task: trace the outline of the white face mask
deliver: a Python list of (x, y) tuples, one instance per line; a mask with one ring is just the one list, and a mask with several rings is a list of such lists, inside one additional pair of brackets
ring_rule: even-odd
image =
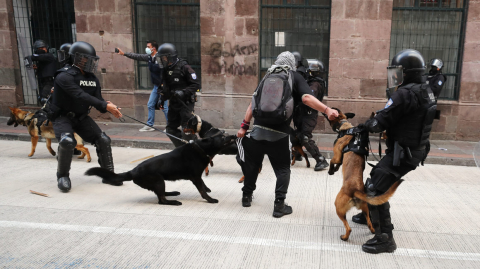
[(145, 50), (145, 52), (149, 55), (153, 54), (152, 53), (151, 49), (147, 47)]

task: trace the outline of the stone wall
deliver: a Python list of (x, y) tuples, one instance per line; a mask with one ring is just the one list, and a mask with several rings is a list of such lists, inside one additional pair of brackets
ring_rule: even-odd
[(215, 126), (221, 126), (227, 128), (237, 128), (242, 121), (251, 96), (258, 83), (258, 51), (259, 4), (258, 0), (200, 0), (201, 35), (202, 93), (196, 111)]
[(13, 13), (13, 6), (11, 0), (0, 0), (0, 115), (8, 116), (10, 113), (9, 106), (18, 106), (23, 104), (23, 96), (21, 84), (20, 67), (18, 57), (18, 51), (14, 20)]

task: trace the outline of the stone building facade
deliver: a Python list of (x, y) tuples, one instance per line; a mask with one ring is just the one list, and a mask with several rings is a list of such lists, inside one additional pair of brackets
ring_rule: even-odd
[[(260, 0), (199, 0), (200, 10), (200, 43), (202, 90), (195, 112), (219, 128), (238, 128), (260, 76)], [(393, 0), (331, 0), (329, 70), (329, 94), (324, 100), (327, 105), (339, 108), (346, 112), (355, 112), (357, 116), (352, 120), (354, 124), (364, 121), (374, 111), (381, 109), (385, 104), (386, 67), (389, 63)], [(129, 59), (114, 54), (114, 48), (121, 45), (123, 51), (134, 51), (136, 25), (135, 27), (134, 0), (74, 0), (77, 39), (88, 42), (95, 46), (100, 57), (99, 74), (104, 97), (121, 107), (123, 113), (145, 120), (147, 115), (146, 105), (150, 91), (138, 89), (136, 81), (137, 63)], [(480, 42), (480, 1), (470, 0), (468, 4), (460, 86), (457, 100), (440, 100), (438, 106), (441, 111), (440, 120), (435, 120), (432, 138), (437, 139), (476, 140), (480, 138)], [(4, 116), (9, 115), (8, 106), (23, 106), (22, 84), (12, 0), (0, 0), (0, 113)], [(316, 131), (332, 133), (320, 116)], [(107, 114), (93, 113), (98, 120), (114, 120)], [(156, 120), (158, 124), (164, 124), (165, 120), (162, 113), (158, 110)]]

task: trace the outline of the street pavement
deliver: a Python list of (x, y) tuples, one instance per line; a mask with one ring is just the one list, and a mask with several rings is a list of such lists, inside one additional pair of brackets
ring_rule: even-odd
[[(35, 155), (29, 159), (30, 142), (0, 140), (0, 264), (0, 268), (383, 268), (480, 268), (480, 169), (476, 167), (428, 164), (406, 175), (405, 180), (391, 200), (392, 221), (395, 226), (394, 234), (398, 249), (392, 254), (371, 255), (361, 252), (361, 245), (372, 236), (366, 227), (352, 222), (350, 217), (359, 212), (354, 208), (346, 215), (353, 230), (348, 242), (339, 240), (345, 230), (335, 211), (334, 200), (342, 184), (342, 172), (329, 176), (326, 171), (315, 172), (302, 161), (293, 165), (287, 203), (293, 207), (293, 214), (279, 219), (272, 218), (275, 182), (275, 176), (267, 157), (258, 181), (251, 208), (241, 207), (241, 184), (237, 183), (242, 174), (234, 156), (216, 156), (209, 176), (203, 177), (212, 197), (219, 200), (219, 204), (208, 204), (200, 195), (190, 181), (166, 182), (167, 191), (180, 191), (181, 195), (175, 198), (182, 202), (181, 206), (158, 205), (154, 194), (128, 181), (120, 187), (102, 184), (100, 178), (84, 176), (84, 172), (89, 168), (98, 166), (94, 146), (87, 145), (92, 155), (92, 163), (74, 158), (71, 171), (72, 189), (69, 193), (61, 193), (56, 186), (56, 159), (47, 152), (44, 143), (39, 143)], [(164, 153), (169, 150), (112, 147), (116, 172), (128, 171), (150, 156)], [(48, 194), (49, 198), (32, 194), (30, 190)], [(370, 172), (370, 167), (366, 166), (364, 177)]]

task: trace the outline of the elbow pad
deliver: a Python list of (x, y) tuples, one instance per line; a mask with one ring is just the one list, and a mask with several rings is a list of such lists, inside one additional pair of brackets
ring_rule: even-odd
[(370, 119), (365, 122), (364, 126), (369, 132), (374, 133), (382, 132), (384, 129), (382, 125), (376, 120), (378, 119), (372, 118), (374, 119)]

